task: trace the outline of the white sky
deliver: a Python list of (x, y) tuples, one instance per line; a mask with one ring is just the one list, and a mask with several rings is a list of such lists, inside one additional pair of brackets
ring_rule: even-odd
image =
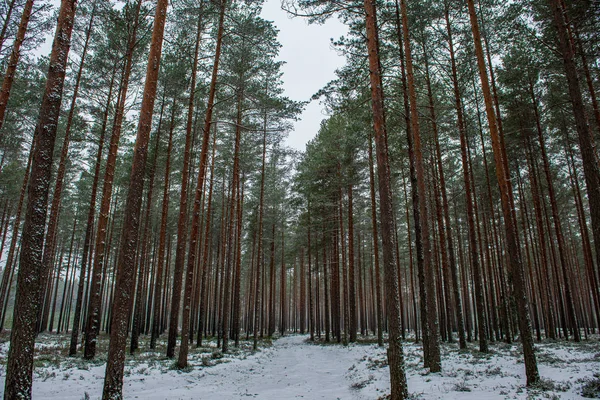
[[(282, 67), (284, 94), (293, 100), (300, 101), (305, 101), (331, 80), (335, 78), (335, 69), (341, 67), (344, 62), (344, 57), (338, 55), (330, 46), (330, 38), (336, 39), (347, 32), (347, 28), (336, 19), (329, 19), (324, 25), (308, 24), (306, 19), (301, 17), (289, 18), (287, 13), (281, 9), (280, 0), (266, 0), (261, 16), (265, 19), (273, 21), (279, 29), (279, 40), (282, 45), (279, 58), (287, 63)], [(314, 101), (307, 105), (299, 120), (294, 125), (294, 129), (286, 140), (286, 145), (299, 150), (304, 150), (307, 142), (316, 136), (321, 122), (326, 116), (323, 108), (318, 101)]]

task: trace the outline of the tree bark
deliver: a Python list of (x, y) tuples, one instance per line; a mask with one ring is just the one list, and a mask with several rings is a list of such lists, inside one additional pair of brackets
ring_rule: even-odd
[[(452, 34), (452, 30), (449, 18), (449, 4), (445, 1), (445, 18), (448, 37), (448, 42), (451, 61), (452, 78), (455, 104), (457, 115), (457, 122), (459, 133), (461, 137), (461, 152), (463, 171), (463, 177), (465, 180), (465, 186), (470, 189), (470, 183), (465, 179), (469, 177), (468, 167), (466, 157), (466, 136), (465, 143), (464, 157), (462, 154), (462, 139), (465, 134), (464, 115), (463, 117), (461, 97), (458, 80), (458, 76)], [(457, 315), (459, 339), (459, 346), (462, 350), (466, 348), (466, 342), (464, 322), (457, 267), (456, 260), (450, 262), (454, 298), (455, 302), (455, 311)], [(449, 235), (449, 250), (452, 261), (454, 251), (451, 239)], [(446, 223), (450, 228), (451, 224), (448, 213), (446, 216)], [(470, 207), (468, 202), (467, 207)]]
[[(89, 43), (92, 31), (95, 15), (95, 6), (91, 12), (90, 19), (88, 24), (79, 67), (77, 73), (69, 112), (67, 120), (59, 165), (54, 190), (46, 236), (42, 261), (46, 269), (51, 274), (53, 270), (52, 257), (55, 250), (55, 243), (60, 215), (60, 209), (63, 185), (66, 172), (68, 154), (69, 150), (71, 129), (80, 85)], [(45, 330), (47, 325), (47, 310), (42, 310), (43, 314), (38, 316), (38, 322), (40, 325), (38, 331), (41, 332)], [(43, 297), (41, 297), (39, 302), (43, 302)]]
[(125, 104), (127, 92), (133, 61), (133, 53), (137, 40), (137, 30), (139, 26), (138, 22), (142, 0), (138, 0), (136, 7), (132, 32), (129, 39), (125, 65), (120, 88), (115, 115), (104, 177), (101, 202), (96, 231), (96, 237), (94, 249), (94, 260), (91, 273), (91, 283), (89, 287), (89, 296), (85, 337), (84, 358), (91, 359), (95, 357), (96, 349), (96, 339), (100, 329), (101, 315), (100, 316), (102, 298), (101, 287), (102, 278), (105, 261), (105, 254), (111, 198), (119, 141), (122, 129), (122, 123), (125, 112)]
[(20, 56), (20, 50), (23, 43), (32, 11), (34, 0), (27, 0), (24, 7), (16, 37), (13, 44), (13, 48), (9, 60), (0, 91), (0, 132), (5, 118), (6, 111), (13, 83)]
[(563, 283), (565, 294), (565, 300), (569, 321), (573, 330), (574, 338), (575, 342), (579, 342), (581, 338), (576, 314), (570, 280), (568, 276), (568, 268), (567, 261), (566, 246), (562, 230), (562, 226), (558, 209), (553, 180), (550, 173), (550, 168), (544, 137), (542, 130), (533, 84), (530, 84), (530, 91), (536, 124), (538, 140), (542, 157), (543, 167), (547, 185), (548, 195), (550, 199), (552, 216), (559, 253), (559, 258), (563, 275)]
[(157, 339), (160, 334), (160, 324), (163, 275), (163, 266), (165, 261), (167, 221), (169, 208), (170, 172), (172, 146), (173, 142), (173, 123), (171, 123), (171, 127), (169, 131), (169, 136), (166, 157), (167, 155), (165, 169), (163, 195), (160, 227), (159, 240), (158, 257), (155, 272), (155, 277), (153, 299), (154, 306), (153, 311), (152, 326), (150, 346), (151, 350), (155, 348)]
[[(167, 357), (171, 358), (174, 357), (177, 336), (179, 316), (185, 257), (187, 234), (188, 194), (191, 156), (193, 139), (193, 127), (194, 103), (196, 88), (199, 49), (201, 36), (201, 21), (202, 15), (199, 15), (194, 54), (194, 60), (191, 75), (190, 93), (189, 98), (186, 125), (186, 134), (180, 194), (179, 212), (177, 230), (177, 238), (175, 262), (173, 280), (173, 290), (171, 296), (171, 301), (167, 350)], [(206, 131), (204, 135), (206, 137)]]
[[(206, 165), (210, 135), (210, 129), (212, 122), (212, 116), (216, 92), (217, 77), (221, 52), (221, 46), (224, 28), (224, 21), (226, 6), (225, 0), (223, 0), (220, 6), (220, 10), (216, 45), (211, 82), (210, 86), (203, 132), (203, 139), (200, 158), (198, 177), (193, 206), (188, 258), (187, 267), (186, 286), (184, 296), (184, 304), (181, 346), (178, 361), (179, 368), (183, 368), (187, 363), (188, 331), (184, 331), (186, 314), (190, 312), (191, 292), (193, 281), (196, 256), (196, 247), (198, 246), (200, 222), (202, 189), (204, 184)], [(176, 338), (178, 313), (181, 289), (177, 295), (176, 287), (174, 287), (171, 309), (172, 314), (169, 332), (168, 357), (172, 336)], [(176, 257), (179, 257), (179, 250), (185, 251), (185, 242), (182, 249), (178, 245)], [(179, 239), (179, 225), (178, 227), (178, 241)], [(175, 266), (177, 269), (177, 259)], [(178, 279), (176, 274), (174, 279)], [(189, 296), (190, 300), (186, 300)]]
[(353, 189), (352, 185), (349, 185), (347, 190), (348, 194), (348, 253), (349, 277), (348, 275), (349, 287), (349, 329), (350, 333), (349, 342), (356, 342), (357, 330), (357, 302), (356, 295), (354, 251), (354, 225), (353, 216), (354, 212), (353, 205)]
[(558, 31), (559, 47), (562, 55), (568, 86), (569, 95), (572, 105), (579, 142), (588, 197), (594, 242), (596, 252), (597, 264), (600, 265), (600, 168), (595, 148), (594, 139), (585, 114), (585, 110), (577, 72), (577, 67), (574, 59), (575, 53), (570, 40), (565, 20), (565, 11), (559, 0), (549, 0), (554, 16), (555, 23)]
[(162, 47), (168, 0), (158, 0), (157, 3), (145, 81), (144, 94), (141, 107), (128, 192), (124, 210), (123, 231), (121, 237), (119, 257), (117, 268), (112, 311), (110, 340), (103, 393), (103, 400), (122, 398), (122, 392), (126, 342), (128, 330), (129, 316), (132, 304), (132, 297), (135, 284), (135, 256), (138, 240), (139, 221), (149, 140), (162, 51)]
[(370, 187), (371, 211), (372, 234), (375, 269), (375, 300), (376, 316), (377, 336), (378, 344), (381, 348), (384, 344), (383, 337), (383, 315), (382, 304), (381, 281), (380, 265), (379, 258), (379, 245), (378, 226), (376, 214), (377, 208), (375, 194), (375, 183), (373, 163), (373, 156), (372, 135), (370, 132), (369, 137), (369, 165)]
[(377, 159), (377, 165), (380, 202), (381, 232), (383, 248), (383, 261), (385, 277), (387, 309), (389, 324), (389, 337), (388, 360), (391, 383), (391, 400), (398, 400), (407, 398), (408, 394), (406, 378), (404, 367), (404, 358), (401, 340), (400, 311), (400, 305), (396, 263), (393, 240), (394, 232), (392, 221), (392, 197), (389, 172), (389, 162), (386, 144), (387, 135), (386, 126), (384, 100), (379, 52), (379, 43), (376, 13), (376, 4), (374, 0), (365, 0), (364, 5), (366, 16), (366, 27), (372, 107)]
[[(264, 196), (265, 182), (266, 147), (267, 127), (267, 113), (265, 109), (263, 119), (263, 130), (262, 153), (261, 176), (258, 217), (258, 235), (256, 276), (255, 293), (254, 316), (253, 349), (255, 352), (258, 347), (258, 336), (260, 328), (261, 314), (262, 305), (261, 298), (262, 259), (263, 239)], [(265, 83), (265, 90), (268, 94), (269, 84), (268, 79)]]
[(0, 332), (3, 330), (6, 313), (6, 305), (8, 301), (8, 296), (10, 289), (15, 263), (15, 250), (19, 241), (19, 236), (21, 217), (24, 202), (30, 176), (31, 166), (34, 152), (30, 151), (26, 167), (20, 192), (19, 200), (13, 224), (11, 236), (11, 241), (7, 258), (0, 285), (0, 310), (1, 314), (0, 323)]
[(5, 399), (31, 398), (36, 319), (39, 308), (40, 293), (42, 289), (43, 278), (47, 272), (42, 262), (42, 255), (47, 213), (47, 204), (54, 149), (72, 30), (74, 22), (76, 0), (62, 0), (51, 54), (47, 79), (32, 147), (33, 156), (28, 191), (28, 198), (21, 244), (21, 251), (14, 313), (5, 384)]
[(92, 252), (93, 228), (95, 216), (97, 191), (104, 145), (105, 136), (112, 97), (114, 81), (116, 73), (116, 66), (114, 66), (112, 74), (103, 117), (102, 124), (96, 157), (93, 182), (91, 192), (91, 196), (89, 204), (86, 228), (84, 239), (83, 250), (81, 261), (80, 271), (74, 315), (69, 351), (69, 356), (73, 356), (77, 353), (77, 348), (83, 302), (84, 289), (89, 256)]
[(406, 0), (401, 0), (402, 25), (404, 44), (404, 50), (406, 58), (406, 69), (410, 102), (411, 126), (417, 183), (417, 189), (419, 196), (419, 214), (420, 233), (422, 248), (422, 259), (427, 298), (428, 342), (427, 364), (432, 372), (439, 372), (441, 368), (441, 362), (439, 338), (439, 329), (437, 317), (437, 311), (435, 279), (431, 258), (431, 245), (429, 235), (429, 227), (427, 197), (423, 156), (417, 106), (417, 100), (414, 76), (409, 32)]
[(517, 233), (512, 213), (509, 188), (507, 180), (508, 174), (504, 167), (503, 155), (493, 103), (488, 79), (479, 30), (479, 26), (473, 0), (467, 0), (482, 90), (484, 97), (496, 168), (496, 173), (501, 196), (506, 236), (506, 243), (514, 287), (514, 293), (518, 311), (519, 326), (523, 348), (528, 387), (539, 381), (539, 377), (529, 316), (529, 306), (526, 291), (523, 266), (521, 262), (517, 240)]

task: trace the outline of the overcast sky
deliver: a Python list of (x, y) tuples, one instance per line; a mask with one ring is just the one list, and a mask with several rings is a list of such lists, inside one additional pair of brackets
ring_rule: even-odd
[[(279, 40), (282, 45), (279, 58), (287, 63), (283, 67), (283, 87), (285, 91), (285, 95), (294, 100), (301, 101), (309, 100), (311, 96), (331, 80), (335, 78), (335, 69), (342, 66), (345, 58), (337, 55), (330, 45), (330, 38), (336, 39), (347, 32), (347, 28), (336, 19), (329, 19), (324, 25), (308, 24), (306, 19), (300, 17), (290, 18), (286, 12), (281, 9), (280, 0), (267, 0), (263, 6), (262, 17), (275, 23), (279, 30)], [(318, 101), (313, 101), (307, 106), (294, 127), (287, 140), (287, 145), (299, 150), (304, 150), (307, 142), (317, 134), (321, 122), (325, 117), (323, 108)]]

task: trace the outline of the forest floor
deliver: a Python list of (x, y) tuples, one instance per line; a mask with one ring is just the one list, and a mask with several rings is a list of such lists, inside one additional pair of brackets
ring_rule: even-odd
[[(231, 353), (223, 354), (216, 348), (216, 342), (206, 342), (204, 347), (193, 350), (190, 354), (190, 368), (185, 371), (174, 370), (173, 361), (164, 357), (164, 343), (160, 343), (156, 351), (142, 351), (127, 359), (124, 384), (124, 399), (212, 399), (227, 400), (251, 398), (266, 400), (298, 399), (384, 399), (389, 391), (389, 377), (385, 349), (377, 347), (370, 339), (348, 346), (308, 342), (306, 336), (293, 335), (261, 343), (262, 350), (253, 354), (251, 342), (243, 341), (239, 349), (232, 348)], [(500, 343), (491, 344), (489, 354), (478, 353), (474, 343), (465, 351), (459, 351), (456, 344), (442, 344), (443, 372), (432, 374), (422, 367), (422, 347), (409, 341), (404, 345), (409, 389), (412, 399), (574, 399), (600, 396), (600, 341), (595, 337), (579, 344), (561, 341), (536, 344), (539, 367), (542, 382), (536, 389), (525, 388), (524, 368), (519, 346)], [(101, 396), (106, 357), (107, 337), (101, 337), (98, 359), (93, 361), (67, 357), (68, 339), (66, 335), (41, 334), (38, 339), (35, 363), (33, 399), (97, 399)], [(0, 397), (3, 393), (8, 348), (7, 333), (0, 336)], [(143, 338), (139, 346), (144, 350), (147, 344)]]

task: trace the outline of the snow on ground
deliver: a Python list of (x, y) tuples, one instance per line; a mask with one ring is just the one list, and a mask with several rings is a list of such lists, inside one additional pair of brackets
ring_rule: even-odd
[[(275, 341), (272, 346), (255, 353), (251, 353), (251, 342), (242, 342), (241, 348), (225, 355), (219, 352), (214, 341), (191, 353), (189, 371), (177, 371), (172, 368), (173, 362), (163, 357), (164, 343), (155, 352), (145, 351), (127, 359), (124, 384), (125, 399), (212, 399), (227, 400), (253, 398), (264, 400), (299, 399), (384, 399), (389, 390), (389, 379), (385, 349), (379, 348), (374, 344), (354, 344), (346, 347), (335, 344), (314, 344), (307, 342), (307, 336), (286, 336)], [(422, 367), (422, 348), (414, 343), (405, 343), (408, 384), (412, 399), (580, 399), (584, 385), (594, 379), (594, 374), (600, 372), (600, 342), (595, 338), (579, 344), (568, 342), (547, 342), (536, 345), (542, 384), (536, 389), (525, 389), (524, 367), (519, 346), (500, 343), (492, 344), (490, 354), (479, 354), (472, 343), (467, 351), (459, 351), (456, 344), (443, 344), (442, 352), (443, 372), (432, 374)], [(68, 337), (42, 334), (36, 357), (33, 393), (33, 399), (97, 399), (101, 396), (105, 363), (105, 355), (92, 362), (66, 356)], [(7, 342), (0, 344), (0, 396), (4, 389), (5, 367), (8, 347)]]

